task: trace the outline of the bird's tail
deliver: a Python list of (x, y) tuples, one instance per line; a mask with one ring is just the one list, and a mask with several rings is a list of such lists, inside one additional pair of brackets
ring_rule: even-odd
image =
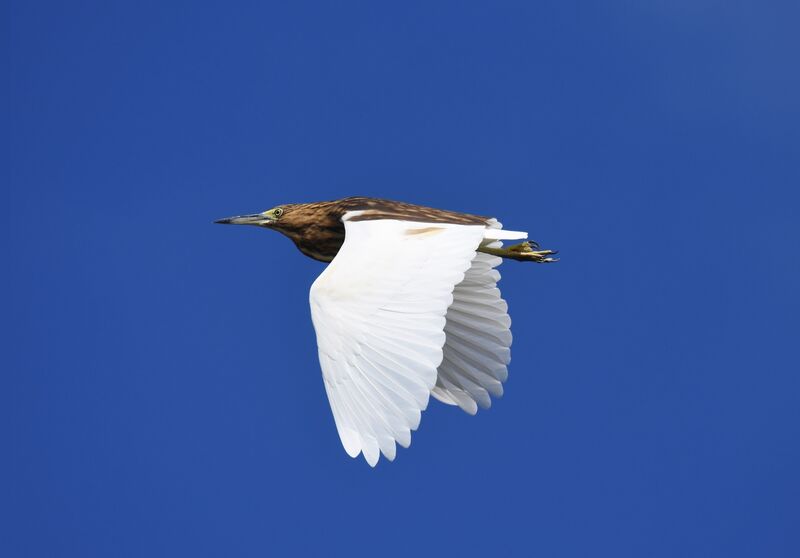
[(487, 228), (484, 234), (484, 240), (516, 240), (527, 239), (529, 233), (520, 231), (505, 230), (498, 228)]

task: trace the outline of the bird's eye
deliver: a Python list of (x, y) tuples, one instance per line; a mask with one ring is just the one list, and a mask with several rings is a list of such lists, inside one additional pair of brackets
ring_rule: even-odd
[(281, 216), (283, 213), (283, 209), (279, 208), (275, 208), (277, 209), (274, 209), (273, 214), (276, 218)]

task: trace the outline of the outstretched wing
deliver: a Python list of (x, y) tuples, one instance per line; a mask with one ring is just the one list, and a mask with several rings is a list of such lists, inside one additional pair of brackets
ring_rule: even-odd
[(311, 287), (310, 302), (325, 387), (342, 444), (352, 458), (361, 453), (372, 467), (376, 464), (381, 452), (390, 460), (395, 458), (396, 442), (407, 448), (410, 443), (410, 431), (418, 428), (421, 411), (426, 408), (443, 356), (445, 315), (453, 299), (453, 290), (469, 268), (486, 230), (484, 226), (383, 220), (349, 221), (345, 220), (345, 242), (337, 255)]
[[(444, 403), (457, 405), (470, 414), (475, 414), (479, 405), (487, 409), (491, 404), (490, 394), (499, 398), (503, 393), (503, 383), (508, 377), (507, 366), (510, 360), (510, 350), (512, 335), (510, 330), (511, 320), (507, 312), (507, 305), (496, 286), (501, 276), (495, 268), (503, 261), (500, 257), (478, 252), (463, 280), (454, 289), (452, 303), (447, 312), (445, 325), (446, 343), (443, 349), (443, 361), (438, 370), (438, 380), (431, 394)], [(493, 248), (500, 247), (499, 241), (486, 244)]]

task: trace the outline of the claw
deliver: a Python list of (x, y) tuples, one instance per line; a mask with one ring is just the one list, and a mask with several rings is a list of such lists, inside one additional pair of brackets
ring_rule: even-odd
[(548, 257), (558, 253), (557, 251), (551, 250), (544, 250), (536, 251), (530, 250), (520, 254), (520, 255), (537, 263), (551, 263), (559, 260), (556, 258)]

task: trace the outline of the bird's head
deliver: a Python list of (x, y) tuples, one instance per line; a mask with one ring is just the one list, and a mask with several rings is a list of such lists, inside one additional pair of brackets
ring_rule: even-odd
[(344, 226), (340, 218), (344, 211), (334, 202), (308, 203), (284, 204), (260, 213), (226, 218), (214, 222), (222, 224), (252, 225), (277, 231), (290, 238), (301, 251), (308, 256), (321, 261), (331, 262), (344, 241)]
[(344, 211), (339, 208), (336, 202), (316, 202), (312, 203), (304, 203), (282, 204), (260, 213), (237, 216), (216, 220), (217, 224), (250, 225), (277, 230), (296, 240), (300, 236), (312, 232), (320, 227), (343, 227), (340, 218)]

